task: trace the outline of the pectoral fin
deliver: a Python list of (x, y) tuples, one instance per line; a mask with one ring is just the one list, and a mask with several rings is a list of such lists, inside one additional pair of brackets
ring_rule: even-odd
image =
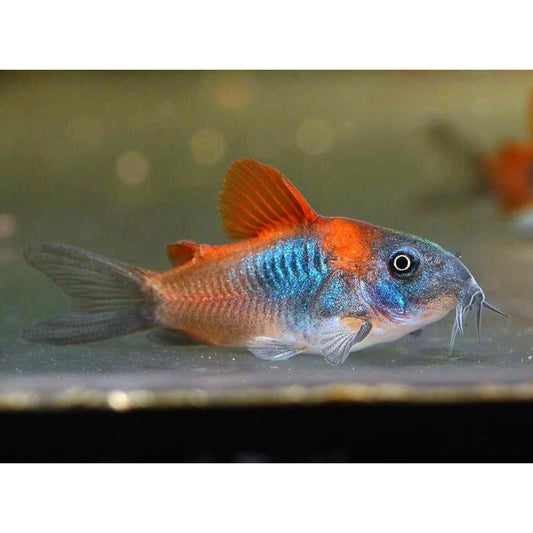
[(364, 340), (371, 330), (371, 324), (366, 321), (362, 321), (358, 319), (347, 319), (353, 321), (357, 321), (360, 325), (359, 329), (350, 328), (343, 324), (336, 328), (324, 332), (320, 342), (323, 355), (326, 361), (330, 364), (334, 366), (340, 365), (345, 361), (354, 345)]
[(248, 347), (249, 351), (253, 353), (257, 357), (264, 360), (273, 361), (277, 361), (286, 360), (302, 352), (303, 348), (291, 345), (270, 337), (257, 337)]

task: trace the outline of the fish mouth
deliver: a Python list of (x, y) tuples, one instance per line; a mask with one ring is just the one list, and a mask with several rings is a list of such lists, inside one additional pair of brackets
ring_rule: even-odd
[(473, 308), (475, 312), (477, 337), (479, 342), (481, 342), (481, 324), (483, 308), (508, 319), (511, 317), (486, 301), (484, 292), (475, 282), (472, 291), (465, 292), (463, 296), (459, 298), (456, 308), (456, 314), (451, 335), (449, 349), (449, 354), (452, 354), (456, 338), (459, 333), (463, 336), (466, 317)]

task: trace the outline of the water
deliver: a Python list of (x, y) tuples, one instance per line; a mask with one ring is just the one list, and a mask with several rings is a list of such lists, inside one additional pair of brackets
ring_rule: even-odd
[[(0, 79), (0, 281), (0, 405), (19, 408), (37, 405), (98, 405), (121, 409), (136, 405), (204, 405), (214, 402), (243, 403), (389, 399), (422, 401), (520, 395), (530, 397), (533, 384), (533, 241), (512, 238), (505, 218), (489, 196), (470, 194), (475, 182), (471, 165), (463, 154), (438, 145), (429, 130), (436, 120), (447, 120), (466, 140), (466, 150), (493, 150), (505, 138), (526, 138), (525, 108), (533, 82), (532, 73), (401, 73), (317, 73), (153, 73), (4, 73)], [(162, 345), (143, 334), (73, 348), (36, 345), (20, 339), (21, 328), (65, 310), (68, 299), (40, 273), (26, 265), (20, 253), (27, 245), (50, 241), (70, 243), (155, 270), (167, 269), (164, 245), (180, 238), (210, 243), (226, 242), (218, 222), (217, 195), (226, 167), (235, 159), (251, 156), (276, 166), (291, 178), (316, 210), (323, 214), (348, 216), (424, 236), (453, 251), (459, 250), (490, 301), (513, 316), (511, 322), (486, 314), (480, 346), (471, 324), (450, 357), (447, 352), (452, 316), (424, 330), (423, 335), (353, 353), (343, 367), (331, 368), (318, 356), (298, 356), (285, 363), (266, 363), (241, 350)]]

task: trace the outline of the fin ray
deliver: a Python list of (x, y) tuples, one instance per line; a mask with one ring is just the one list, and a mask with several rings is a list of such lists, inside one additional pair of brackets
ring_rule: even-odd
[(319, 218), (317, 214), (293, 185), (283, 174), (273, 167), (260, 163), (252, 159), (246, 159), (241, 161), (235, 161), (228, 170), (220, 195), (220, 211), (222, 219), (223, 228), (231, 238), (247, 238), (254, 237), (274, 228), (285, 227), (307, 222), (312, 222)]
[(36, 342), (42, 341), (57, 344), (75, 344), (101, 340), (150, 328), (155, 325), (153, 296), (145, 287), (146, 280), (152, 273), (134, 266), (107, 258), (99, 254), (63, 244), (52, 243), (26, 249), (24, 256), (29, 263), (47, 275), (73, 299), (72, 312), (67, 315), (33, 325), (24, 331), (23, 338)]
[(273, 361), (277, 361), (286, 360), (302, 352), (303, 348), (291, 345), (270, 337), (257, 337), (248, 347), (249, 351), (253, 353), (257, 357), (264, 360)]
[(366, 338), (371, 329), (371, 323), (364, 321), (358, 331), (348, 330), (343, 327), (336, 328), (325, 332), (320, 342), (323, 355), (326, 361), (333, 366), (337, 366), (343, 363), (347, 358), (352, 347)]

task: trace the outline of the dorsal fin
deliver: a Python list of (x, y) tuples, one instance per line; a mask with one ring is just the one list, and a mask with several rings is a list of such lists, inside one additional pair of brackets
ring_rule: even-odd
[(180, 266), (202, 255), (202, 250), (206, 246), (190, 241), (178, 241), (173, 243), (167, 244), (166, 249), (167, 256), (173, 266)]
[(281, 172), (274, 168), (251, 159), (233, 162), (229, 168), (220, 193), (220, 211), (223, 228), (230, 238), (248, 238), (257, 236), (269, 230), (281, 227), (288, 227), (307, 222), (312, 222), (319, 218), (317, 214), (293, 185)]

